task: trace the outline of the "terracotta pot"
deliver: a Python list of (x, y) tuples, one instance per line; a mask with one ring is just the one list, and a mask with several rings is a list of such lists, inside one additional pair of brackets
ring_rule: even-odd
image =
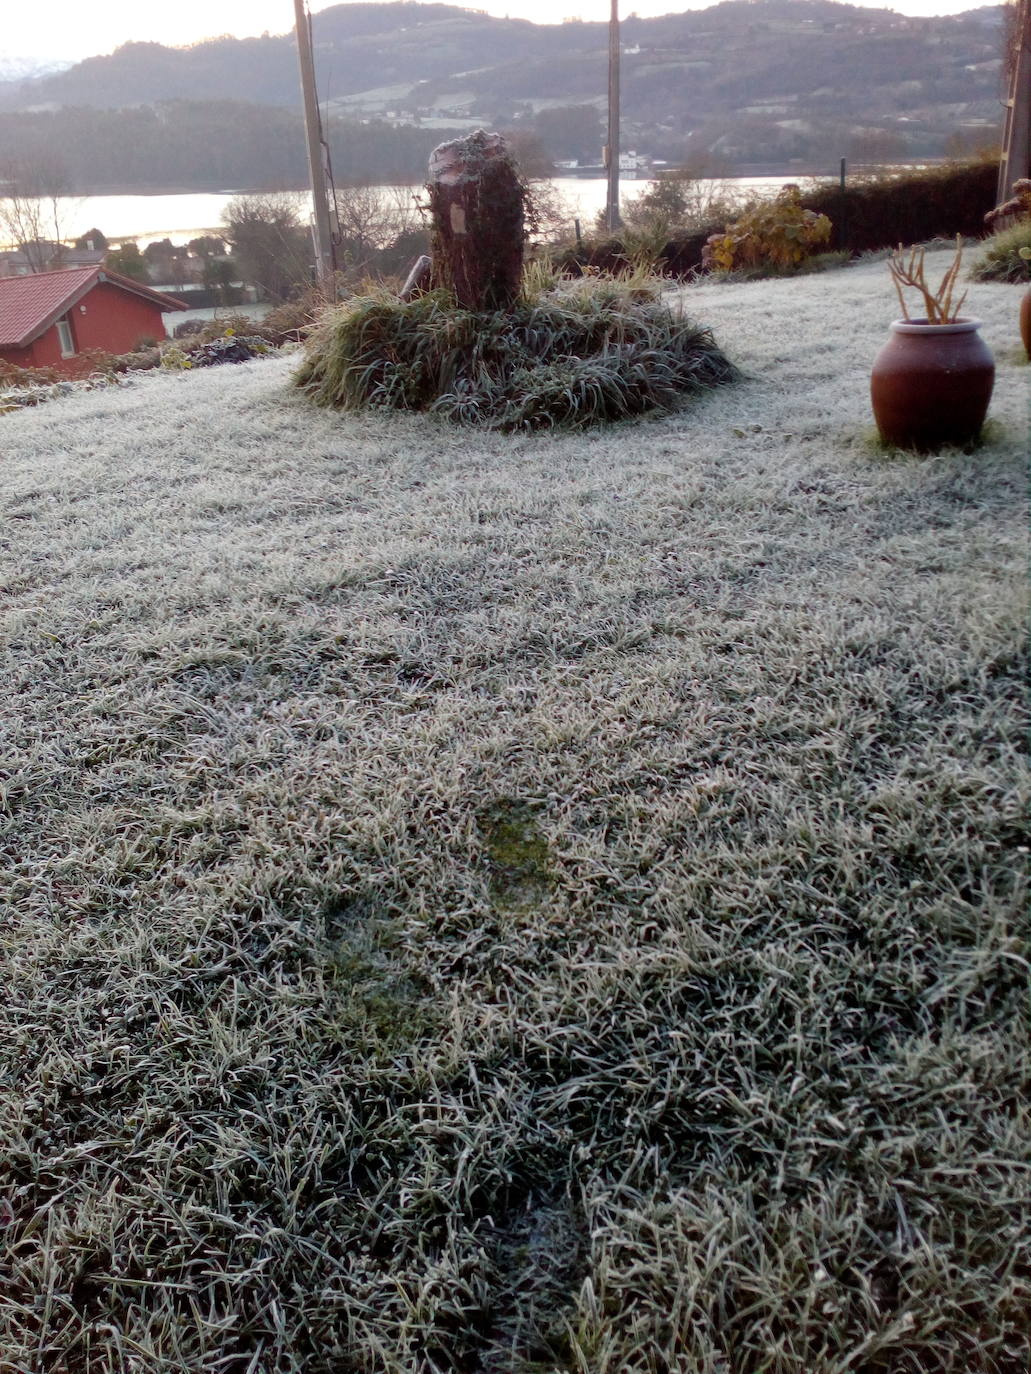
[(871, 400), (881, 438), (887, 443), (924, 452), (934, 451), (947, 444), (963, 445), (977, 438), (986, 416), (994, 382), (995, 366), (992, 354), (978, 332), (981, 321), (967, 317), (948, 324), (929, 324), (924, 320), (899, 320), (891, 324), (891, 337), (875, 358), (871, 375)]
[(1031, 288), (1029, 286), (1022, 297), (1019, 314), (1020, 333), (1025, 351), (1031, 361)]

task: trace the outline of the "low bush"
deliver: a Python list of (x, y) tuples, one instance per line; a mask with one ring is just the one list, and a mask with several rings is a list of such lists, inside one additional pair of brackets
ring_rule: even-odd
[(203, 321), (195, 339), (186, 344), (187, 349), (229, 336), (255, 336), (260, 334), (262, 322), (239, 311)]
[(172, 337), (177, 340), (188, 338), (201, 333), (207, 321), (195, 318), (191, 318), (181, 322), (174, 327)]
[[(549, 260), (554, 270), (564, 276), (575, 277), (598, 272), (615, 276), (626, 272), (633, 262), (637, 247), (633, 233), (622, 232), (595, 238), (586, 238), (577, 244), (569, 243), (557, 246), (550, 251)], [(657, 254), (652, 254), (661, 265), (662, 276), (684, 279), (700, 270), (703, 250), (708, 237), (720, 226), (715, 223), (700, 229), (672, 232)]]
[(24, 368), (0, 358), (0, 387), (9, 388), (17, 388), (51, 384), (65, 379), (64, 374), (54, 367)]
[(192, 354), (193, 366), (203, 367), (227, 363), (234, 363), (246, 361), (268, 354), (271, 350), (269, 345), (263, 338), (253, 335), (236, 334), (229, 330), (223, 335), (202, 343)]
[(702, 263), (716, 270), (725, 272), (738, 268), (780, 271), (797, 269), (804, 260), (830, 240), (831, 222), (827, 216), (804, 208), (798, 185), (788, 183), (773, 199), (759, 202), (707, 241)]
[(161, 365), (161, 349), (156, 346), (121, 355), (115, 359), (114, 370), (119, 373), (150, 370)]
[(0, 360), (0, 415), (9, 414), (24, 408), (33, 407), (78, 391), (96, 389), (116, 382), (114, 359), (109, 359), (111, 366), (89, 368), (75, 376), (70, 376), (53, 367), (24, 368)]
[(92, 348), (80, 351), (63, 366), (22, 367), (16, 364), (0, 359), (0, 384), (19, 386), (45, 385), (72, 380), (78, 381), (90, 376), (111, 374), (116, 368), (116, 357), (104, 349)]
[[(688, 169), (660, 172), (648, 188), (633, 198), (623, 200), (620, 213), (625, 227), (631, 230), (657, 230), (668, 234), (679, 229), (704, 227), (729, 219), (742, 207), (728, 181), (722, 177)], [(599, 228), (604, 228), (604, 211), (599, 217)]]
[[(207, 327), (199, 334), (168, 344), (160, 350), (158, 361), (165, 370), (186, 370), (220, 364), (247, 361), (274, 351), (266, 339), (257, 334), (242, 332), (231, 326), (227, 328), (225, 320), (211, 323), (219, 326), (217, 333), (209, 333)], [(237, 317), (237, 324), (243, 329), (254, 324), (245, 317)], [(147, 362), (145, 366), (158, 365)]]
[(994, 207), (985, 217), (985, 225), (994, 232), (998, 232), (1026, 219), (1031, 219), (1031, 179), (1021, 178), (1012, 183), (1010, 198)]
[(971, 266), (970, 275), (975, 281), (1026, 282), (1031, 276), (1031, 263), (1021, 257), (1020, 251), (1023, 247), (1031, 250), (1031, 216), (997, 233), (985, 242), (980, 256)]
[(173, 345), (162, 350), (160, 354), (160, 366), (167, 371), (188, 370), (193, 367), (193, 362), (189, 353), (182, 347), (178, 345)]
[[(256, 325), (254, 331), (276, 346), (301, 340), (330, 306), (325, 293), (318, 287), (312, 286), (295, 299), (283, 303), (273, 308)], [(336, 282), (337, 299), (345, 299), (352, 294), (339, 273)]]
[(313, 334), (295, 382), (319, 404), (349, 409), (369, 407), (433, 412), (450, 420), (506, 431), (610, 422), (652, 410), (673, 410), (691, 393), (734, 380), (737, 373), (706, 328), (674, 313), (660, 297), (656, 284), (593, 279), (560, 289), (550, 286), (506, 312), (473, 312), (457, 307), (451, 296), (438, 290), (404, 303), (385, 291), (356, 298), (328, 314)]

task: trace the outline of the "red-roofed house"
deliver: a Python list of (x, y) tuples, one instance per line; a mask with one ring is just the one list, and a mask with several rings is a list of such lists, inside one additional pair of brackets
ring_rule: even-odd
[(73, 377), (89, 370), (89, 361), (81, 355), (91, 349), (117, 354), (134, 350), (142, 339), (160, 339), (166, 336), (162, 312), (187, 309), (183, 302), (136, 281), (98, 266), (85, 267), (0, 279), (0, 359), (22, 367), (53, 367)]

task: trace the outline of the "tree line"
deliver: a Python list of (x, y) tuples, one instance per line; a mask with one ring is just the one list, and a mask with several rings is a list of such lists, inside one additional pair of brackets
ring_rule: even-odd
[[(301, 114), (289, 109), (231, 101), (171, 101), (154, 106), (115, 110), (73, 108), (45, 111), (0, 113), (0, 145), (5, 163), (22, 166), (62, 163), (70, 190), (81, 193), (158, 189), (219, 190), (234, 186), (303, 188), (308, 174)], [(447, 131), (397, 127), (379, 121), (349, 122), (333, 120), (326, 129), (337, 182), (415, 183), (424, 180), (430, 151), (448, 135)]]

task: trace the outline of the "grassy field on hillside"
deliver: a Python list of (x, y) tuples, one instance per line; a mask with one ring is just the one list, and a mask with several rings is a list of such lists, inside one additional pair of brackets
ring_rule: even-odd
[(867, 401), (869, 365), (897, 309), (883, 263), (811, 278), (687, 289), (687, 305), (746, 375), (672, 416), (576, 435), (499, 437), (406, 415), (319, 412), (289, 387), (289, 359), (144, 379), (0, 418), (3, 459), (0, 897), (0, 1374), (1026, 1374), (1031, 1358), (1031, 1180), (1024, 474), (1031, 376), (1018, 344), (1014, 287), (974, 284), (969, 301), (1000, 364), (986, 444), (921, 460), (877, 448)]

